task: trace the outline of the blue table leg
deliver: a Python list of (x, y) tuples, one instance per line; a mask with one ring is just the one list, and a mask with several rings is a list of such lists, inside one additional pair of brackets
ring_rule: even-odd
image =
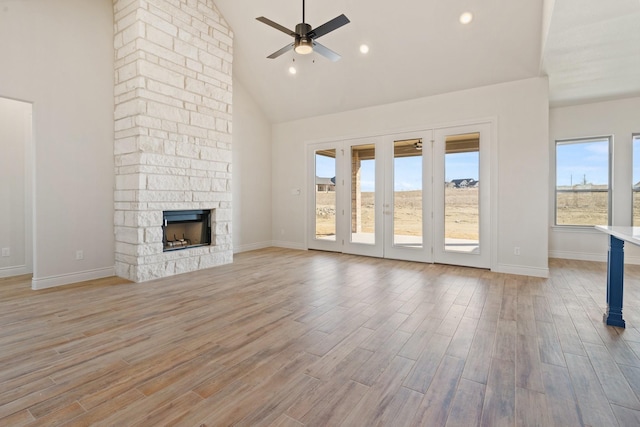
[(624, 259), (624, 241), (610, 235), (610, 246), (608, 256), (607, 281), (607, 301), (608, 309), (604, 316), (604, 319), (607, 325), (621, 327), (625, 328), (625, 322), (622, 317), (623, 295)]

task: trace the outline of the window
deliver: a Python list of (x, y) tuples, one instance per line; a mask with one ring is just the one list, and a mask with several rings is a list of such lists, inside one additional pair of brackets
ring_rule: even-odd
[(632, 222), (632, 226), (640, 226), (640, 134), (633, 136), (632, 149), (633, 147), (632, 174), (633, 176), (632, 187), (633, 217)]
[(611, 196), (610, 187), (611, 137), (606, 137), (556, 141), (556, 199), (555, 224), (562, 226), (590, 226), (602, 224), (610, 224), (610, 208)]

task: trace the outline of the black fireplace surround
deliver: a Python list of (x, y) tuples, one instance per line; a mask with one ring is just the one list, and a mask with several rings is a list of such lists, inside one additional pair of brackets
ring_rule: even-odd
[(199, 246), (207, 246), (211, 244), (211, 210), (179, 210), (177, 211), (163, 211), (163, 251), (170, 251), (186, 249)]

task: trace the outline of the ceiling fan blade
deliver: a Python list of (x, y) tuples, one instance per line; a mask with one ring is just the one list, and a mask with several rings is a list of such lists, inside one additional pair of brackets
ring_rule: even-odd
[(345, 25), (351, 21), (343, 14), (339, 16), (314, 29), (307, 34), (311, 38), (318, 38), (340, 27)]
[(334, 62), (335, 62), (342, 58), (339, 54), (329, 49), (321, 44), (314, 41), (313, 42), (313, 51), (318, 53), (323, 56)]
[(289, 51), (293, 49), (294, 47), (294, 43), (292, 43), (288, 45), (273, 53), (266, 58), (272, 59), (276, 58)]
[(259, 21), (274, 28), (283, 32), (295, 38), (296, 34), (296, 33), (277, 23), (265, 17), (262, 16), (255, 19)]

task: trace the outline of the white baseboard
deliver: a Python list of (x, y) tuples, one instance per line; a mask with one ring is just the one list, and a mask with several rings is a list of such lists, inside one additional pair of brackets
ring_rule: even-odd
[(267, 241), (265, 242), (260, 242), (242, 245), (234, 246), (233, 251), (234, 253), (238, 253), (267, 248), (273, 246), (273, 242), (271, 241)]
[(274, 247), (290, 249), (301, 250), (307, 250), (306, 246), (303, 244), (292, 242), (274, 240), (276, 241), (270, 241), (260, 242), (242, 245), (234, 246), (234, 253), (238, 253), (267, 248), (270, 247)]
[(80, 282), (114, 276), (115, 274), (115, 267), (108, 267), (103, 268), (78, 272), (41, 278), (32, 278), (32, 289), (37, 290), (66, 285)]
[(16, 266), (6, 267), (0, 268), (0, 278), (10, 277), (30, 274), (33, 272), (25, 265)]
[(550, 250), (548, 254), (549, 258), (567, 259), (576, 260), (586, 261), (603, 262), (607, 262), (607, 254), (597, 253), (580, 252), (560, 251), (554, 251)]
[(524, 266), (505, 264), (499, 264), (491, 271), (502, 273), (545, 278), (549, 278), (549, 269), (547, 268), (523, 267)]
[[(607, 254), (597, 253), (569, 252), (567, 251), (549, 251), (549, 258), (565, 259), (587, 261), (602, 262), (606, 263), (608, 259)], [(640, 256), (632, 256), (625, 254), (624, 258), (625, 264), (636, 265), (640, 265)]]
[(280, 241), (276, 240), (277, 241), (272, 241), (272, 246), (277, 247), (290, 249), (303, 250), (307, 250), (307, 247), (303, 244), (295, 242)]

